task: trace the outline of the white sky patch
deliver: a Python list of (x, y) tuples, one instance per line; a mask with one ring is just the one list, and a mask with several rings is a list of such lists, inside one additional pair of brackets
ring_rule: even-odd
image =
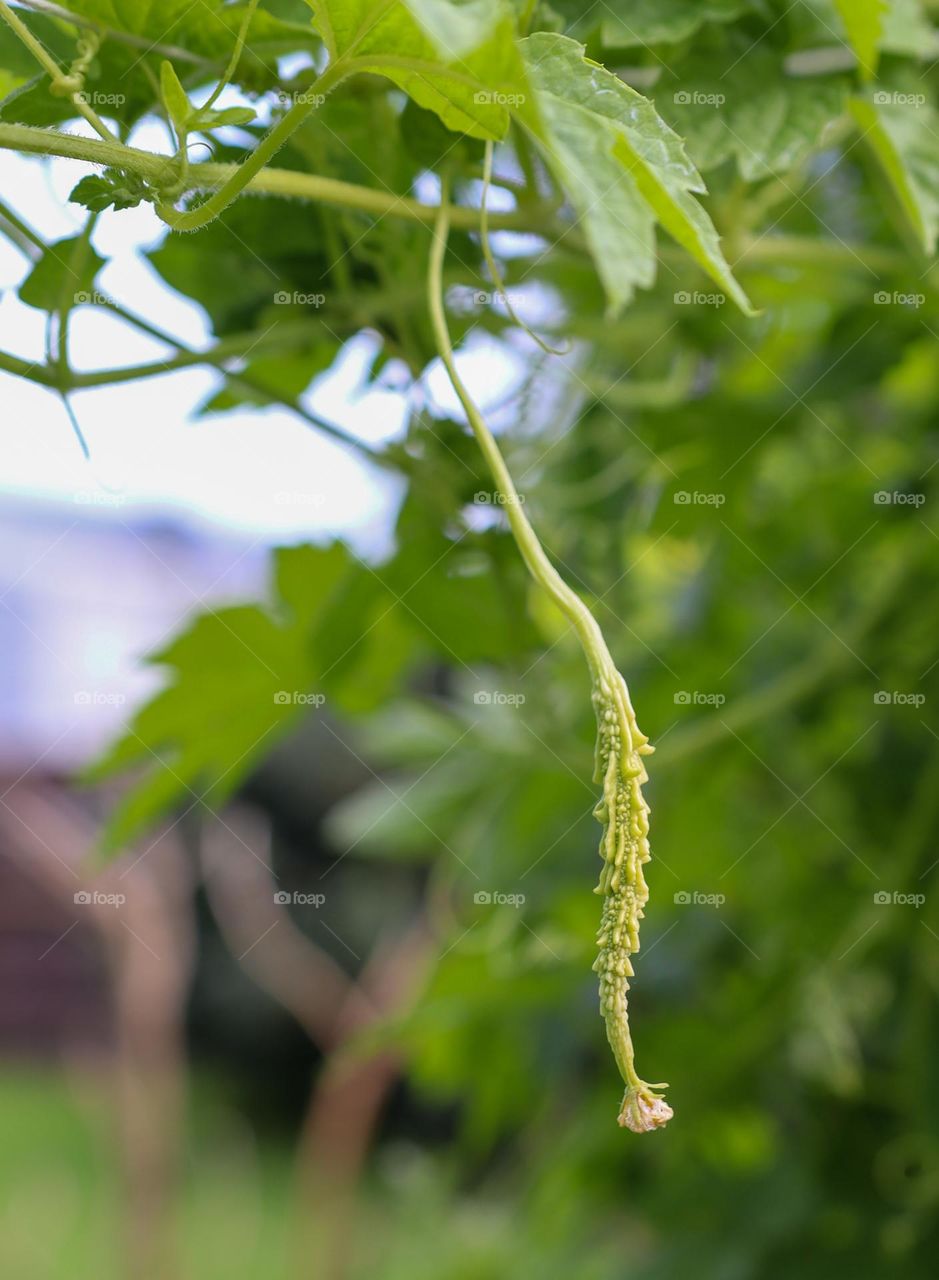
[[(338, 445), (282, 408), (247, 408), (204, 418), (194, 417), (194, 410), (222, 384), (219, 373), (199, 367), (138, 382), (74, 393), (72, 403), (93, 454), (90, 464), (83, 459), (60, 400), (52, 391), (1, 373), (0, 491), (100, 514), (163, 513), (184, 524), (214, 523), (262, 535), (273, 543), (333, 535), (346, 536), (363, 554), (376, 555), (388, 548), (392, 524), (404, 485), (396, 477), (361, 462), (354, 450)], [(109, 260), (96, 281), (97, 290), (198, 350), (213, 341), (203, 309), (167, 287), (142, 255), (167, 233), (151, 208), (144, 206), (100, 216), (93, 244)], [(319, 377), (303, 399), (306, 407), (377, 447), (401, 434), (407, 413), (403, 395), (384, 386), (362, 389), (364, 373), (374, 356), (377, 339), (364, 334), (350, 343), (333, 370)], [(7, 152), (0, 156), (0, 181), (12, 208), (50, 242), (75, 235), (82, 228), (82, 211), (67, 202), (69, 192), (89, 166), (59, 159), (43, 164)], [(70, 325), (70, 354), (75, 369), (89, 370), (158, 360), (169, 353), (166, 346), (97, 307), (76, 307)], [(14, 292), (31, 268), (22, 254), (0, 236), (0, 347), (25, 359), (44, 359), (45, 314), (20, 302)], [(167, 150), (166, 132), (155, 121), (135, 131), (135, 144)]]

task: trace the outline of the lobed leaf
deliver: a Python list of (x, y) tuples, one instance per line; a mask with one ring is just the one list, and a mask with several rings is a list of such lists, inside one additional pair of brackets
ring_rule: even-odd
[(662, 42), (679, 42), (693, 35), (705, 24), (729, 22), (754, 8), (751, 0), (618, 0), (614, 4), (606, 6), (601, 28), (604, 44), (615, 47), (630, 47)]
[(278, 549), (274, 557), (273, 603), (268, 606), (237, 606), (203, 612), (167, 646), (148, 659), (168, 670), (167, 686), (140, 709), (125, 732), (87, 774), (92, 779), (106, 778), (135, 767), (144, 770), (112, 814), (102, 842), (106, 851), (116, 850), (172, 808), (216, 805), (230, 795), (252, 766), (309, 709), (308, 694), (320, 691), (330, 675), (330, 694), (349, 709), (371, 709), (411, 656), (411, 644), (401, 644), (398, 626), (382, 596), (373, 589), (356, 610), (341, 609), (347, 641), (338, 657), (346, 659), (342, 670), (331, 676), (331, 668), (340, 666), (334, 652), (338, 597), (348, 604), (345, 586), (363, 572), (341, 544), (323, 548), (308, 546)]
[(47, 246), (18, 290), (20, 300), (30, 306), (49, 312), (56, 311), (64, 300), (79, 302), (82, 294), (90, 291), (99, 270), (104, 266), (105, 262), (80, 236), (59, 240)]
[(749, 302), (721, 252), (717, 231), (696, 197), (707, 189), (679, 139), (657, 113), (652, 103), (597, 63), (585, 58), (583, 45), (566, 37), (541, 32), (522, 42), (538, 113), (527, 114), (548, 164), (577, 211), (614, 313), (631, 299), (636, 286), (647, 287), (655, 280), (656, 260), (654, 226), (659, 222), (746, 313), (753, 313)]
[(509, 124), (509, 105), (525, 95), (524, 67), (516, 44), (514, 18), (502, 0), (471, 0), (466, 5), (444, 0), (323, 0), (309, 0), (316, 25), (333, 58), (355, 58), (361, 67), (390, 79), (420, 105), (435, 112), (449, 129), (483, 139), (503, 138)]
[(845, 77), (832, 75), (799, 78), (785, 74), (780, 58), (770, 53), (754, 50), (735, 67), (733, 77), (722, 76), (713, 57), (690, 60), (681, 67), (681, 75), (664, 76), (656, 87), (655, 102), (662, 115), (682, 138), (697, 167), (707, 172), (730, 159), (735, 160), (740, 176), (750, 183), (793, 170), (824, 144), (830, 126), (845, 115), (848, 91)]

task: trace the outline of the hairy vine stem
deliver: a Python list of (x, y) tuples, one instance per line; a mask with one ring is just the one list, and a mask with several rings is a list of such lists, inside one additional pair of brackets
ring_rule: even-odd
[[(433, 226), (439, 209), (410, 197), (325, 176), (267, 166), (245, 177), (242, 166), (208, 161), (188, 166), (187, 191), (218, 191), (237, 174), (247, 179), (238, 187), (241, 194), (299, 199), (381, 216), (395, 217)], [(173, 181), (175, 158), (128, 146), (116, 140), (84, 137), (54, 129), (0, 122), (0, 149), (41, 156), (66, 158), (131, 172), (156, 185)], [(778, 234), (742, 237), (738, 245), (740, 266), (772, 264), (819, 265), (886, 272), (901, 269), (908, 261), (901, 251), (834, 240), (821, 241), (808, 235)], [(553, 203), (547, 201), (547, 207), (489, 214), (489, 230), (515, 230), (533, 234), (558, 235), (562, 229)], [(451, 210), (452, 227), (462, 230), (479, 230), (479, 211), (458, 206)], [(678, 250), (663, 244), (659, 254), (666, 263), (678, 257)], [(566, 244), (578, 243), (568, 226)]]
[[(190, 191), (210, 191), (225, 187), (236, 176), (242, 178), (239, 192), (309, 200), (378, 215), (397, 216), (429, 225), (433, 224), (438, 210), (416, 199), (323, 176), (268, 167), (245, 175), (245, 165), (204, 162), (189, 166), (188, 185)], [(155, 184), (172, 180), (174, 158), (108, 141), (28, 125), (0, 123), (0, 148), (28, 154), (63, 157), (132, 172)], [(490, 224), (493, 229), (533, 230), (529, 214), (513, 212), (491, 216)], [(469, 209), (455, 209), (452, 225), (466, 231), (478, 228), (478, 213)], [(273, 151), (286, 140), (286, 131), (283, 139), (274, 146)]]
[(64, 72), (55, 60), (10, 6), (0, 0), (0, 15), (18, 38), (50, 77), (50, 90), (53, 95), (67, 97), (76, 109), (92, 126), (103, 140), (116, 141), (115, 135), (82, 97), (85, 72), (98, 47), (99, 37), (94, 31), (79, 38), (76, 60), (68, 73)]
[(618, 1122), (638, 1133), (665, 1125), (673, 1113), (658, 1091), (667, 1085), (648, 1085), (636, 1074), (627, 1005), (628, 979), (634, 974), (629, 957), (639, 949), (639, 923), (648, 894), (641, 866), (649, 860), (648, 809), (640, 790), (647, 777), (642, 758), (653, 750), (644, 734), (639, 730), (625, 681), (615, 665), (597, 621), (585, 603), (553, 567), (524, 512), (515, 484), (497, 443), (457, 370), (445, 312), (443, 266), (451, 222), (448, 178), (444, 174), (428, 268), (428, 302), (438, 351), (503, 501), (511, 531), (528, 570), (570, 622), (579, 637), (591, 675), (598, 728), (594, 780), (603, 786), (603, 795), (594, 812), (604, 829), (599, 850), (604, 864), (596, 891), (604, 900), (595, 971), (599, 973), (601, 1011), (614, 1057), (627, 1087)]
[(195, 231), (208, 224), (229, 206), (270, 161), (315, 107), (319, 97), (326, 94), (346, 76), (346, 69), (339, 61), (329, 66), (314, 84), (315, 93), (311, 92), (295, 102), (279, 121), (261, 140), (242, 163), (234, 168), (230, 175), (212, 196), (195, 209), (179, 212), (166, 202), (156, 205), (158, 216), (176, 231)]

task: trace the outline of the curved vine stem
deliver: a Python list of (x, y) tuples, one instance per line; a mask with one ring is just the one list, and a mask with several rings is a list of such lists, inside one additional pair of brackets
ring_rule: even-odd
[(583, 601), (566, 583), (551, 563), (524, 512), (522, 503), (502, 454), (482, 415), (457, 371), (445, 315), (443, 293), (443, 264), (450, 228), (449, 183), (445, 177), (442, 182), (441, 199), (436, 218), (428, 274), (428, 304), (439, 354), (495, 482), (502, 495), (511, 530), (522, 557), (532, 576), (544, 589), (574, 627), (582, 644), (592, 674), (596, 677), (614, 665), (597, 622)]
[(457, 370), (445, 312), (443, 266), (450, 226), (449, 179), (444, 174), (428, 269), (428, 301), (438, 352), (503, 500), (513, 536), (530, 574), (570, 621), (580, 639), (591, 675), (598, 728), (594, 778), (604, 789), (594, 813), (604, 827), (599, 850), (604, 864), (596, 891), (604, 900), (595, 969), (600, 979), (600, 1004), (611, 1049), (626, 1086), (618, 1122), (638, 1133), (664, 1126), (673, 1113), (658, 1091), (668, 1086), (647, 1084), (636, 1073), (627, 1006), (628, 979), (634, 975), (629, 957), (639, 949), (639, 924), (648, 895), (642, 868), (649, 859), (647, 805), (640, 790), (647, 779), (643, 758), (653, 750), (638, 728), (626, 683), (617, 669), (595, 618), (579, 595), (569, 587), (551, 563), (524, 512), (511, 475), (497, 443)]
[(199, 110), (205, 111), (211, 108), (225, 88), (231, 81), (243, 51), (248, 30), (258, 4), (259, 0), (249, 0), (247, 5), (237, 34), (234, 48), (229, 61), (223, 73), (209, 97)]
[(158, 203), (156, 209), (158, 216), (173, 229), (179, 231), (195, 231), (213, 221), (238, 197), (269, 162), (317, 105), (318, 99), (333, 89), (348, 73), (348, 69), (340, 60), (329, 66), (314, 84), (315, 91), (297, 100), (215, 193), (195, 209), (179, 212), (170, 203)]
[[(189, 166), (188, 183), (189, 191), (220, 191), (239, 178), (238, 190), (249, 193), (306, 200), (381, 216), (398, 217), (432, 226), (438, 209), (413, 198), (320, 175), (269, 167), (244, 175), (246, 161), (241, 165), (205, 162)], [(58, 156), (129, 171), (158, 186), (174, 178), (174, 157), (130, 147), (113, 140), (103, 140), (27, 125), (0, 122), (0, 148), (38, 156)], [(515, 211), (491, 217), (492, 228), (532, 231), (532, 215)], [(478, 229), (478, 215), (474, 210), (458, 208), (453, 211), (453, 226), (466, 230)], [(554, 224), (545, 223), (540, 229), (549, 232)], [(286, 135), (273, 148), (286, 142)]]
[(115, 135), (81, 96), (84, 80), (84, 69), (97, 46), (98, 37), (94, 32), (83, 38), (86, 46), (81, 52), (73, 72), (65, 73), (36, 37), (4, 0), (0, 0), (0, 15), (49, 76), (53, 93), (69, 98), (75, 108), (92, 126), (103, 140), (116, 141)]

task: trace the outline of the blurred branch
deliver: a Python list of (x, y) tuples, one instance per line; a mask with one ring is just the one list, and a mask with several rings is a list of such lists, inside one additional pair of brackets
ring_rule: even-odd
[(277, 883), (270, 865), (270, 830), (244, 811), (238, 811), (230, 825), (217, 821), (206, 825), (201, 844), (203, 876), (209, 903), (229, 950), (255, 982), (294, 1017), (313, 1043), (326, 1053), (339, 1042), (338, 1011), (348, 1006), (358, 1022), (367, 1022), (374, 1013), (364, 994), (332, 958), (294, 924), (287, 909), (275, 901)]
[[(387, 466), (394, 465), (386, 455), (375, 450), (370, 445), (310, 411), (296, 400), (279, 394), (245, 371), (234, 373), (225, 368), (225, 357), (211, 350), (202, 354), (201, 361), (220, 372), (229, 386), (248, 391), (260, 397), (266, 404), (282, 406), (297, 416), (309, 426), (366, 455), (370, 461)], [(108, 311), (140, 331), (170, 346), (195, 365), (200, 363), (199, 354), (171, 334), (105, 296), (93, 293), (89, 303)], [(34, 263), (50, 248), (37, 233), (9, 207), (0, 200), (0, 229), (30, 262)], [(55, 390), (59, 381), (45, 364), (37, 364), (0, 352), (0, 369)]]
[[(348, 977), (329, 955), (299, 930), (275, 898), (277, 881), (270, 865), (270, 830), (241, 812), (232, 825), (216, 821), (205, 828), (201, 853), (209, 902), (232, 953), (262, 988), (289, 1011), (326, 1056), (313, 1090), (297, 1153), (301, 1221), (304, 1225), (297, 1273), (321, 1280), (337, 1280), (346, 1274), (359, 1178), (382, 1105), (400, 1070), (399, 1054), (389, 1049), (369, 1054), (355, 1050), (357, 1035), (390, 1015), (403, 1013), (416, 997), (430, 957), (430, 939), (422, 923), (397, 938), (378, 943), (358, 982)], [(318, 1242), (325, 1258), (315, 1259)], [(318, 1211), (311, 1223), (310, 1205)]]
[[(185, 1002), (190, 983), (194, 950), (194, 925), (191, 907), (191, 881), (183, 853), (175, 838), (167, 834), (143, 853), (130, 855), (129, 865), (113, 864), (95, 882), (102, 893), (125, 895), (119, 906), (90, 902), (81, 906), (103, 940), (111, 980), (116, 1040), (113, 1062), (117, 1114), (126, 1201), (124, 1226), (127, 1273), (134, 1280), (173, 1280), (178, 1274), (174, 1235), (175, 1203), (181, 1167), (185, 1082), (183, 1029)], [(72, 903), (99, 839), (95, 824), (84, 811), (60, 792), (19, 784), (6, 795), (2, 819), (10, 848), (21, 853), (23, 866), (63, 902)]]

